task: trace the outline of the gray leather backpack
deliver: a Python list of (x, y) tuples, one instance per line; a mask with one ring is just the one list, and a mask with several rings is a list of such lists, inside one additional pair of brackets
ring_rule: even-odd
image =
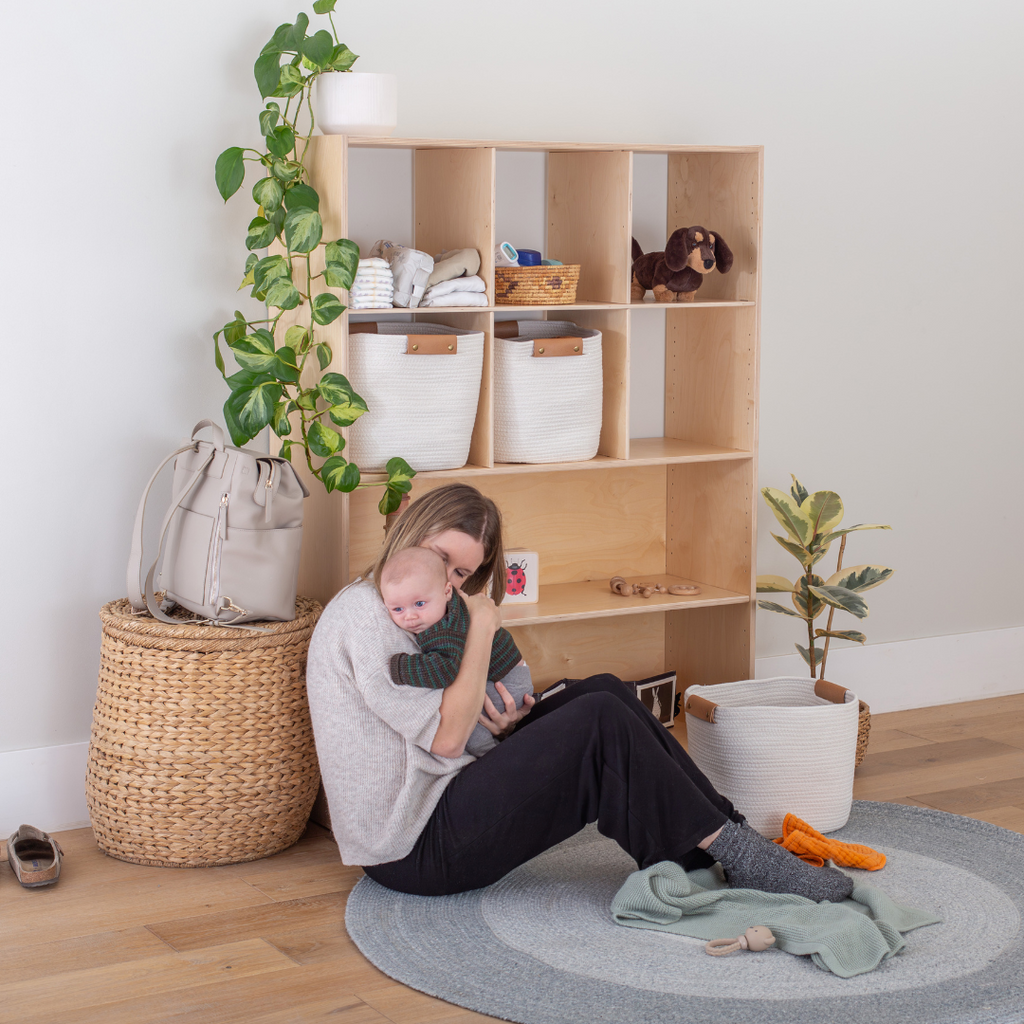
[[(225, 445), (223, 429), (206, 418), (194, 426), (191, 445), (179, 449), (161, 463), (145, 488), (136, 517), (127, 576), (128, 596), (136, 612), (147, 608), (160, 621), (181, 624), (165, 613), (175, 603), (214, 625), (237, 625), (257, 620), (293, 620), (302, 532), (303, 500), (309, 493), (288, 460)], [(144, 514), (149, 493), (159, 472), (174, 459), (173, 496), (161, 528), (158, 554), (143, 581), (142, 575)], [(198, 441), (195, 436), (206, 427), (212, 429), (213, 441)], [(162, 604), (156, 592), (165, 591)]]

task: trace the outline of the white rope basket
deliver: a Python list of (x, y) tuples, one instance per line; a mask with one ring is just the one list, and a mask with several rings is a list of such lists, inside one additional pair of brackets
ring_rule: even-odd
[[(571, 322), (538, 320), (518, 322), (519, 338), (494, 338), (494, 458), (497, 463), (545, 463), (591, 460), (597, 454), (601, 430), (603, 387), (602, 364), (602, 337), (600, 331), (581, 328)], [(582, 354), (538, 358), (534, 354), (534, 338), (581, 338)]]
[(718, 791), (729, 798), (754, 829), (771, 838), (781, 836), (784, 816), (789, 811), (823, 833), (837, 830), (846, 823), (851, 810), (860, 703), (854, 693), (828, 682), (815, 684), (810, 678), (777, 677), (687, 688), (684, 699), (689, 754)]
[[(401, 455), (416, 472), (460, 468), (467, 462), (478, 405), (483, 364), (484, 334), (431, 323), (379, 322), (376, 333), (353, 333), (349, 339), (349, 379), (354, 389), (365, 399), (369, 410), (350, 427), (347, 456), (365, 471), (382, 470), (390, 458)], [(454, 336), (455, 346), (451, 354), (421, 354), (410, 351), (409, 335), (433, 335)]]

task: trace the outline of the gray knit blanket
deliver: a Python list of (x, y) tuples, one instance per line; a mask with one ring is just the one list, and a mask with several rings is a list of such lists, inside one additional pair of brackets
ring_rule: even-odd
[(768, 926), (777, 939), (773, 948), (760, 953), (736, 952), (735, 956), (772, 956), (776, 950), (807, 956), (820, 968), (845, 978), (869, 972), (904, 948), (902, 933), (927, 925), (942, 923), (940, 917), (896, 902), (879, 889), (857, 883), (850, 898), (842, 903), (815, 902), (801, 896), (728, 888), (717, 867), (688, 872), (674, 862), (664, 861), (630, 875), (614, 897), (611, 909), (615, 922), (630, 927), (665, 931), (706, 940), (736, 938), (753, 926)]

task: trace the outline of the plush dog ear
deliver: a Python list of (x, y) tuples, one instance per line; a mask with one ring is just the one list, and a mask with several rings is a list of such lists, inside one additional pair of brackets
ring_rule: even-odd
[(674, 231), (666, 244), (664, 260), (667, 266), (674, 274), (685, 268), (689, 257), (695, 246), (689, 237), (690, 228), (684, 227)]
[(718, 232), (710, 232), (715, 239), (713, 248), (715, 253), (717, 269), (722, 273), (728, 273), (733, 264), (733, 253)]
[(635, 261), (644, 255), (643, 251), (635, 237), (632, 240), (632, 260)]

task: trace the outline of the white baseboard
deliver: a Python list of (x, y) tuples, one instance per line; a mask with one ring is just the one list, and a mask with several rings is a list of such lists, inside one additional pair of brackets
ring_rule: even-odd
[(90, 824), (85, 797), (85, 782), (88, 742), (0, 752), (0, 838), (6, 839), (22, 824), (30, 824), (49, 832), (85, 827)]
[[(974, 700), (1024, 692), (1024, 626), (1007, 629), (943, 636), (829, 651), (828, 678), (853, 690), (878, 713)], [(50, 831), (60, 831), (89, 825), (84, 786), (88, 743), (84, 743), (0, 752), (0, 839), (10, 835), (22, 822)], [(798, 655), (757, 659), (755, 675), (758, 679), (784, 675), (804, 675), (808, 670)]]
[[(827, 664), (827, 678), (848, 688), (870, 705), (873, 714), (975, 700), (1024, 692), (1024, 626), (1004, 629), (940, 636), (859, 647), (831, 648)], [(799, 655), (794, 655), (756, 659), (755, 678), (789, 675), (808, 675), (808, 668)]]

